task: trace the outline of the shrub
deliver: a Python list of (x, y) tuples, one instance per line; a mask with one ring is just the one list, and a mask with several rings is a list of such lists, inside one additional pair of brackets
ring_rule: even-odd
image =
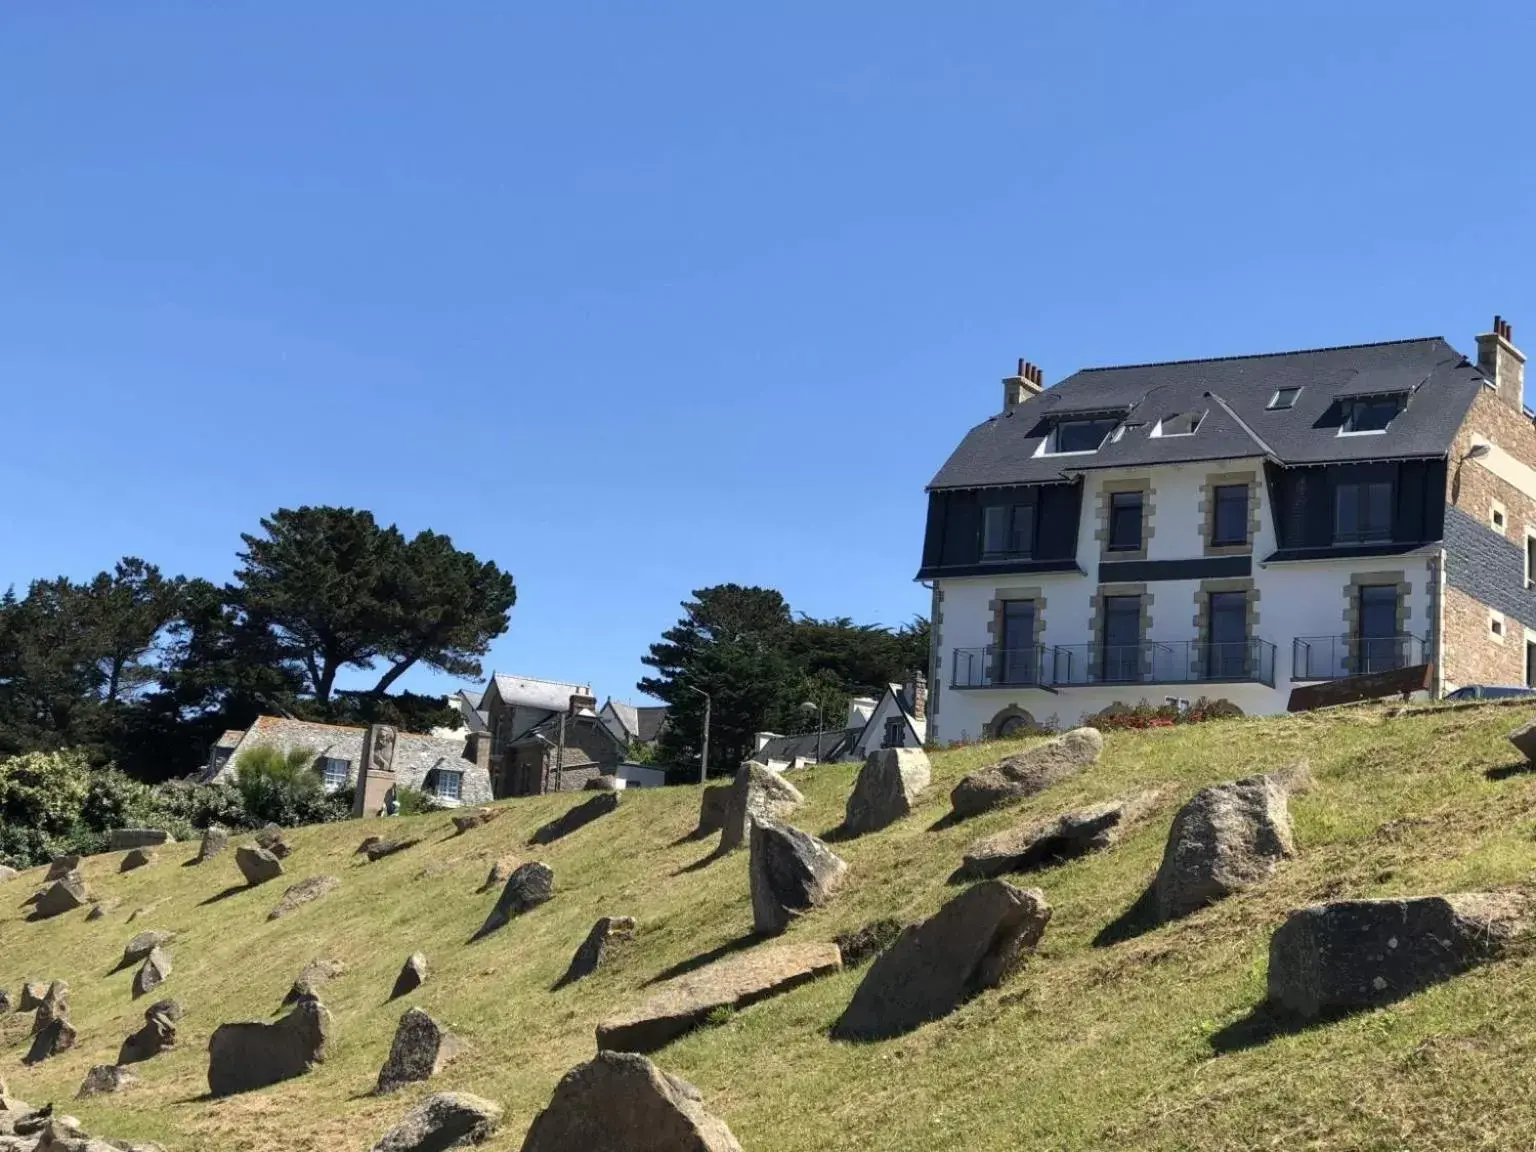
[(398, 815), (405, 816), (422, 815), (443, 810), (443, 806), (438, 803), (434, 797), (422, 790), (398, 784), (394, 790), (398, 807)]
[(352, 800), (345, 792), (327, 796), (321, 777), (314, 767), (316, 753), (311, 749), (298, 745), (285, 750), (269, 745), (259, 745), (241, 753), (235, 762), (236, 784), (248, 821), (256, 826), (271, 822), (287, 827), (336, 821), (350, 817)]
[(1172, 727), (1176, 725), (1239, 717), (1245, 715), (1240, 707), (1225, 699), (1211, 700), (1201, 697), (1186, 708), (1170, 703), (1154, 706), (1144, 699), (1132, 706), (1117, 702), (1108, 706), (1097, 713), (1085, 715), (1082, 720), (1083, 725), (1104, 731), (1129, 730)]

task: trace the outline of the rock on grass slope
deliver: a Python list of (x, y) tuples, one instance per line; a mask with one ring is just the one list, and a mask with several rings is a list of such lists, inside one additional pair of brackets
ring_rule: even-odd
[[(1536, 866), (1536, 777), (1516, 771), (1504, 734), (1531, 710), (1492, 706), (1396, 717), (1383, 708), (1109, 736), (1101, 763), (1023, 804), (950, 825), (947, 794), (961, 776), (1020, 744), (964, 749), (934, 757), (932, 786), (906, 821), (836, 846), (851, 870), (836, 900), (792, 925), (788, 940), (827, 939), (881, 917), (922, 918), (956, 893), (946, 881), (976, 838), (1145, 787), (1167, 786), (1171, 802), (1111, 850), (1030, 875), (1056, 911), (1037, 954), (1003, 986), (903, 1038), (862, 1046), (826, 1037), (865, 970), (849, 970), (737, 1013), (654, 1054), (658, 1067), (691, 1082), (749, 1152), (931, 1150), (1529, 1147), (1535, 1138), (1536, 960), (1507, 959), (1379, 1010), (1297, 1033), (1274, 1029), (1262, 1011), (1268, 939), (1288, 910), (1319, 899), (1475, 890), (1527, 881)], [(326, 900), (269, 923), (276, 886), (244, 891), (231, 854), (185, 868), (197, 845), (166, 845), (153, 865), (120, 875), (119, 853), (87, 859), (81, 868), (96, 897), (122, 901), (101, 921), (80, 913), (28, 923), (22, 905), (42, 871), (0, 883), (0, 988), (47, 977), (69, 981), (78, 1046), (36, 1067), (22, 1067), (29, 1015), (0, 1016), (0, 1076), (21, 1099), (60, 1104), (114, 1139), (158, 1140), (175, 1152), (365, 1149), (429, 1091), (468, 1091), (503, 1103), (506, 1121), (487, 1149), (514, 1150), (563, 1073), (593, 1054), (593, 1026), (647, 994), (647, 981), (741, 946), (753, 923), (746, 852), (709, 860), (712, 843), (688, 839), (699, 809), (696, 787), (626, 795), (618, 811), (546, 847), (528, 848), (529, 835), (585, 796), (506, 801), (502, 818), (457, 837), (447, 813), (399, 821), (398, 835), (422, 839), (412, 850), (365, 866), (352, 853), (367, 827), (355, 822), (292, 832), (284, 883), (329, 873), (343, 882)], [(1291, 802), (1299, 854), (1264, 885), (1174, 923), (1097, 948), (1094, 939), (1138, 900), (1155, 874), (1173, 811), (1201, 786), (1284, 765), (1308, 758), (1319, 787)], [(322, 992), (338, 1037), (327, 1063), (283, 1086), (216, 1101), (205, 1098), (208, 1036), (223, 1021), (272, 1018), (299, 969), (318, 957), (346, 965)], [(176, 1050), (134, 1067), (142, 1082), (116, 1096), (71, 1100), (89, 1067), (108, 1061), (142, 1021), (129, 970), (115, 971), (127, 939), (144, 926), (176, 931), (175, 970), (160, 991), (185, 1006)], [(385, 1098), (369, 1096), (402, 1011), (419, 1005), (465, 1040), (466, 1052), (436, 1079)], [(498, 893), (476, 893), (493, 860), (509, 854), (548, 862), (558, 875), (556, 899), (471, 944)], [(588, 980), (551, 992), (594, 920), (603, 915), (635, 916), (639, 934), (620, 959)], [(806, 799), (795, 825), (820, 836), (839, 825), (858, 766), (837, 764), (794, 776)], [(415, 950), (427, 955), (433, 978), (406, 997), (388, 1000), (400, 964)]]

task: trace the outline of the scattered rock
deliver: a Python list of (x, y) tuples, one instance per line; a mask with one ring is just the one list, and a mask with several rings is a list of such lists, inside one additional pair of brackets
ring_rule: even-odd
[(283, 917), (333, 891), (341, 884), (339, 878), (327, 875), (322, 875), (307, 878), (292, 885), (287, 889), (279, 902), (269, 914), (268, 920), (275, 920)]
[(82, 858), (79, 854), (65, 854), (54, 858), (44, 879), (46, 884), (63, 878), (77, 872)]
[(398, 975), (391, 993), (391, 999), (406, 995), (423, 984), (427, 977), (427, 960), (423, 953), (417, 952), (409, 956)]
[(109, 833), (109, 847), (111, 851), (121, 851), (133, 849), (155, 847), (176, 843), (175, 838), (167, 831), (159, 829), (137, 828), (112, 829)]
[(537, 829), (528, 841), (530, 845), (546, 845), (562, 838), (609, 813), (618, 810), (623, 794), (616, 792), (604, 792), (596, 795), (582, 803), (575, 805), (560, 816)]
[(477, 891), (485, 892), (504, 884), (521, 864), (519, 857), (509, 855), (501, 858), (494, 863), (485, 881)]
[(731, 852), (746, 842), (753, 820), (773, 822), (784, 821), (804, 801), (801, 793), (777, 773), (762, 765), (749, 761), (741, 766), (730, 788), (719, 846), (720, 853)]
[(481, 807), (473, 810), (457, 813), (452, 816), (452, 821), (457, 831), (461, 835), (492, 821), (501, 814), (501, 809), (486, 807)]
[(1387, 1004), (1497, 958), (1531, 927), (1531, 905), (1527, 898), (1507, 891), (1442, 895), (1403, 899), (1345, 900), (1310, 906), (1291, 913), (1270, 940), (1268, 990), (1270, 1001), (1286, 1011), (1305, 1018), (1334, 1015)]
[(518, 867), (509, 878), (493, 910), (480, 931), (480, 936), (497, 930), (514, 918), (553, 898), (555, 877), (552, 869), (540, 862), (529, 862)]
[(116, 1093), (138, 1082), (138, 1077), (126, 1069), (115, 1065), (96, 1065), (90, 1069), (76, 1095), (76, 1099), (102, 1094)]
[(183, 1015), (179, 1003), (171, 999), (153, 1004), (145, 1013), (145, 1025), (126, 1039), (120, 1049), (117, 1059), (118, 1066), (145, 1061), (176, 1046), (176, 1024)]
[(39, 1063), (74, 1047), (77, 1037), (76, 1031), (67, 1018), (60, 1015), (33, 1036), (31, 1047), (22, 1062), (29, 1065)]
[(162, 899), (140, 907), (131, 912), (127, 918), (127, 923), (132, 923), (141, 917), (149, 915), (167, 901)]
[(219, 1097), (255, 1089), (302, 1075), (326, 1058), (330, 1044), (332, 1025), (330, 1013), (316, 998), (308, 997), (299, 1001), (289, 1015), (274, 1023), (246, 1022), (219, 1025), (210, 1038), (208, 1080), (211, 1095)]
[(624, 790), (624, 786), (615, 776), (607, 774), (601, 774), (588, 778), (584, 785), (584, 791), (606, 791), (615, 792)]
[(14, 878), (20, 874), (19, 871), (6, 865), (0, 864), (0, 883)]
[(93, 900), (85, 919), (92, 922), (100, 920), (119, 906), (120, 901), (116, 899)]
[(1186, 916), (1241, 889), (1269, 878), (1283, 859), (1295, 856), (1286, 787), (1263, 775), (1209, 787), (1196, 794), (1175, 816), (1155, 883), (1156, 909), (1160, 920), (1166, 921)]
[(237, 865), (248, 885), (253, 886), (269, 881), (283, 874), (283, 868), (280, 859), (262, 847), (243, 845), (236, 849), (235, 857)]
[(410, 848), (420, 843), (418, 838), (395, 840), (381, 840), (370, 846), (364, 851), (370, 863), (382, 859)]
[(980, 990), (997, 986), (1018, 964), (1024, 951), (1033, 947), (1045, 933), (1052, 911), (1039, 889), (1020, 889), (1002, 880), (986, 880), (962, 892), (924, 922), (907, 927), (887, 950), (876, 958), (832, 1032), (838, 1039), (881, 1039), (906, 1033), (929, 1021), (946, 1016)]
[(269, 823), (256, 833), (254, 837), (257, 845), (281, 860), (291, 854), (291, 848), (285, 838), (285, 831), (278, 825)]
[(1527, 761), (1536, 762), (1536, 718), (1528, 722), (1508, 733), (1507, 739), (1520, 753)]
[(381, 1095), (392, 1092), (408, 1083), (424, 1081), (435, 1075), (460, 1053), (461, 1042), (419, 1007), (406, 1010), (399, 1023), (389, 1055), (378, 1077), (375, 1093)]
[(1317, 785), (1311, 772), (1309, 761), (1302, 760), (1284, 767), (1268, 774), (1270, 778), (1292, 795), (1311, 793)]
[(702, 792), (698, 825), (693, 835), (697, 838), (701, 838), (724, 829), (733, 785), (728, 782), (705, 786)]
[(931, 766), (925, 752), (918, 748), (887, 748), (872, 752), (861, 769), (846, 805), (844, 827), (851, 835), (861, 835), (879, 830), (907, 816), (912, 812), (916, 799), (931, 783)]
[(363, 839), (355, 850), (353, 855), (366, 854), (374, 847), (383, 842), (383, 837), (378, 835), (369, 835)]
[(286, 1007), (296, 1002), (301, 998), (316, 996), (324, 985), (345, 971), (345, 966), (340, 962), (327, 959), (316, 959), (305, 965), (296, 978), (284, 999), (282, 1006)]
[(148, 955), (134, 977), (133, 986), (133, 997), (138, 998), (158, 987), (172, 973), (172, 963), (170, 954), (158, 945)]
[(750, 838), (750, 881), (755, 930), (761, 935), (779, 935), (786, 931), (794, 919), (822, 905), (831, 899), (844, 881), (849, 866), (819, 839), (787, 825), (754, 821)]
[(727, 1126), (704, 1108), (701, 1095), (690, 1083), (662, 1072), (642, 1055), (601, 1050), (595, 1058), (570, 1070), (560, 1081), (547, 1108), (536, 1115), (522, 1146), (522, 1152), (743, 1152)]
[(900, 935), (904, 927), (901, 922), (890, 918), (883, 918), (854, 931), (842, 933), (835, 937), (845, 968), (851, 969), (861, 966), (888, 948)]
[(29, 982), (23, 984), (18, 1004), (17, 1010), (22, 1012), (35, 1010), (43, 1001), (50, 989), (50, 985), (45, 982)]
[(604, 965), (611, 954), (635, 938), (636, 922), (633, 917), (602, 917), (595, 923), (587, 936), (575, 953), (566, 972), (559, 982), (560, 986), (572, 984), (593, 974)]
[(126, 968), (140, 962), (156, 948), (167, 944), (175, 939), (176, 933), (171, 931), (150, 929), (136, 934), (125, 947), (120, 967)]
[(35, 903), (33, 915), (35, 919), (48, 919), (84, 907), (90, 898), (83, 883), (77, 878), (66, 878), (50, 883)]
[(193, 862), (197, 864), (203, 863), (217, 856), (226, 850), (230, 841), (230, 834), (228, 830), (216, 825), (211, 825), (204, 831), (199, 851)]
[[(0, 989), (0, 1014), (8, 1013), (12, 1011), (14, 1007), (13, 1001), (8, 990)], [(0, 1096), (4, 1095), (4, 1086), (3, 1081), (0, 1081)]]
[(722, 1009), (741, 1009), (759, 1001), (789, 991), (821, 976), (842, 970), (841, 954), (835, 944), (820, 942), (780, 944), (753, 949), (661, 983), (648, 998), (630, 1012), (598, 1024), (596, 1034), (598, 1049), (631, 1052), (650, 1052), (703, 1024), (711, 1014)]
[(429, 1097), (414, 1108), (372, 1148), (372, 1152), (438, 1152), (463, 1145), (481, 1143), (499, 1128), (502, 1110), (497, 1103), (466, 1093), (441, 1093)]
[(998, 806), (1035, 795), (1097, 762), (1102, 752), (1103, 738), (1097, 729), (1083, 727), (1076, 729), (966, 776), (950, 794), (955, 816), (962, 818), (973, 816)]
[(66, 1018), (70, 1012), (68, 1002), (69, 986), (66, 981), (56, 980), (51, 982), (37, 1004), (32, 1031), (35, 1035), (53, 1021)]
[(1003, 831), (973, 843), (963, 857), (962, 870), (970, 878), (984, 878), (1046, 867), (1070, 859), (1108, 849), (1156, 807), (1161, 793), (1149, 790), (1083, 809), (1068, 812), (1054, 819)]

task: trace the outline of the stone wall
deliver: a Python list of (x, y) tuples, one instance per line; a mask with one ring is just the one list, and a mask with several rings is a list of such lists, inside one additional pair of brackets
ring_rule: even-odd
[[(1443, 639), (1443, 678), (1447, 689), (1468, 684), (1516, 685), (1525, 683), (1525, 634), (1522, 626), (1459, 589), (1447, 585), (1444, 596)], [(1490, 627), (1492, 619), (1501, 619), (1503, 635), (1495, 635)]]

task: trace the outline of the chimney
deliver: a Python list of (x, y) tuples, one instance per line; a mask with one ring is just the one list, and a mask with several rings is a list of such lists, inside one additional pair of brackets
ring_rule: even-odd
[(1478, 355), (1477, 364), (1480, 371), (1493, 382), (1499, 397), (1518, 412), (1523, 411), (1524, 366), (1525, 356), (1512, 342), (1512, 326), (1500, 316), (1495, 315), (1491, 332), (1477, 336)]
[(465, 758), (473, 762), (477, 767), (488, 771), (490, 767), (492, 740), (491, 733), (487, 732), (471, 733), (467, 739)]
[(1042, 370), (1037, 366), (1020, 358), (1016, 375), (1004, 379), (1004, 413), (1010, 412), (1029, 399), (1040, 394), (1044, 388)]
[(913, 718), (919, 720), (926, 720), (927, 690), (927, 684), (925, 676), (920, 672), (914, 672), (904, 686), (904, 690)]
[(569, 712), (571, 716), (577, 715), (584, 710), (590, 711), (595, 710), (596, 704), (595, 696), (579, 693), (573, 693), (569, 698)]

